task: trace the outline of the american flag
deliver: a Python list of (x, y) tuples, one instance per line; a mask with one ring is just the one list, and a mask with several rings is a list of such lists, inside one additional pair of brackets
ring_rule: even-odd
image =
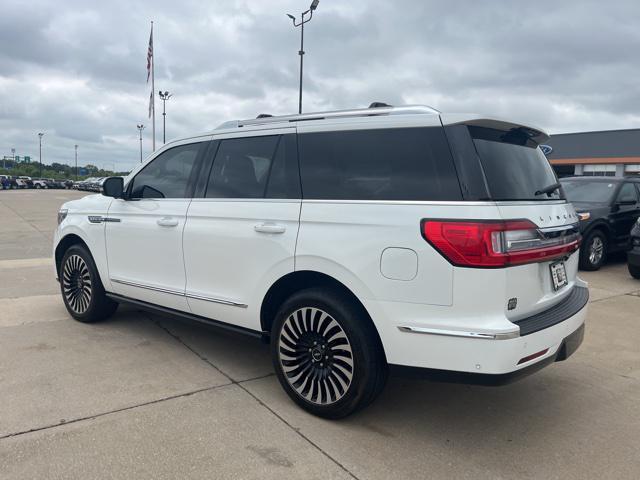
[(151, 30), (148, 48), (147, 61), (147, 83), (148, 83), (151, 72), (151, 64), (153, 56), (153, 26), (152, 24)]
[(152, 90), (150, 94), (149, 107), (149, 118), (151, 118), (154, 107), (153, 102), (154, 98), (153, 97), (154, 92)]

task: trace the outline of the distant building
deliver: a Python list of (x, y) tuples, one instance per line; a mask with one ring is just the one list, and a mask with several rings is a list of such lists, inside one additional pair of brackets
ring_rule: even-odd
[(552, 135), (547, 144), (553, 149), (547, 156), (559, 177), (574, 175), (609, 176), (640, 175), (640, 129), (628, 129), (624, 130), (596, 131)]

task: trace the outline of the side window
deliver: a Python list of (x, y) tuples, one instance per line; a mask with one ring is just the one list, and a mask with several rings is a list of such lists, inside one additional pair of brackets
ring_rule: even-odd
[(387, 200), (462, 200), (462, 195), (448, 144), (442, 127), (425, 127), (307, 133), (299, 135), (300, 167), (304, 198), (315, 199)]
[(205, 197), (212, 198), (299, 198), (299, 180), (295, 152), (295, 135), (276, 135), (270, 136), (225, 139), (221, 141), (218, 151), (215, 157)]
[(288, 134), (281, 137), (272, 164), (266, 192), (266, 198), (273, 198), (292, 199), (301, 198), (299, 173), (298, 170), (296, 137), (294, 134)]
[(621, 188), (619, 192), (617, 197), (617, 201), (622, 202), (637, 202), (638, 199), (636, 190), (633, 184), (629, 183), (625, 183)]
[(203, 143), (195, 143), (172, 148), (159, 155), (146, 166), (133, 178), (130, 192), (131, 198), (186, 198), (189, 181), (199, 151)]

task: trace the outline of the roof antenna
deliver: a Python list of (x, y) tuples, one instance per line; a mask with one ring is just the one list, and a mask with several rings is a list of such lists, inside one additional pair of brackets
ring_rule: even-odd
[(272, 117), (274, 116), (270, 114), (260, 113), (256, 118), (256, 119), (260, 119), (265, 118)]

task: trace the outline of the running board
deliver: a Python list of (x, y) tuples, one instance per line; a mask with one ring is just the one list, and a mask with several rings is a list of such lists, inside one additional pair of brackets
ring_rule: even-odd
[(243, 327), (234, 325), (217, 320), (211, 319), (197, 315), (153, 304), (121, 295), (105, 292), (106, 296), (118, 303), (132, 305), (149, 312), (171, 317), (176, 317), (181, 320), (184, 320), (219, 329), (241, 334), (259, 339), (265, 343), (269, 343), (269, 334), (265, 331), (258, 331)]

